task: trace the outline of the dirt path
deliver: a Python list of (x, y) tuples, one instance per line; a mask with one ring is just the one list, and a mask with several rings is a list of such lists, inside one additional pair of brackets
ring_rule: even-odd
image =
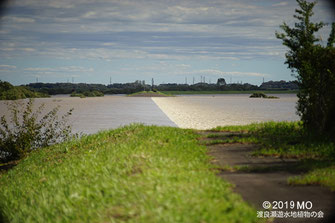
[[(268, 201), (275, 205), (274, 201), (283, 201), (283, 209), (272, 209), (274, 211), (280, 211), (292, 213), (291, 210), (297, 213), (300, 211), (317, 212), (322, 211), (324, 214), (324, 218), (295, 218), (291, 217), (287, 218), (275, 218), (273, 222), (335, 222), (330, 220), (335, 213), (335, 194), (328, 189), (320, 186), (304, 186), (288, 185), (287, 178), (301, 174), (297, 169), (298, 161), (293, 159), (285, 159), (270, 157), (255, 157), (250, 154), (257, 149), (257, 145), (249, 144), (243, 144), (235, 143), (233, 144), (217, 144), (208, 146), (210, 155), (213, 156), (213, 163), (219, 166), (221, 169), (219, 176), (235, 185), (234, 191), (240, 194), (244, 200), (248, 202), (255, 207), (257, 211), (267, 211), (271, 212), (270, 209), (264, 209), (262, 205), (264, 201)], [(304, 201), (306, 205), (309, 200), (308, 208), (312, 205), (311, 209), (304, 208), (296, 209), (297, 202), (301, 203)], [(206, 138), (207, 133), (201, 132), (205, 136), (200, 140), (205, 143), (215, 139)], [(221, 133), (219, 138), (224, 139), (231, 136), (231, 133), (225, 133)], [(292, 210), (290, 207), (290, 201), (293, 201), (295, 206)], [(244, 168), (230, 168), (230, 167), (242, 166)]]

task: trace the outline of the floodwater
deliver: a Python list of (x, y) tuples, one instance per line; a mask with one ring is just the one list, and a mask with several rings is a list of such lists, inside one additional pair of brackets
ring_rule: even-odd
[(162, 98), (152, 98), (156, 103), (165, 113), (173, 121), (180, 127), (185, 128), (206, 129), (213, 128), (217, 126), (250, 124), (255, 122), (274, 121), (295, 121), (300, 119), (296, 114), (296, 103), (298, 99), (295, 94), (282, 94), (274, 95), (280, 98), (278, 99), (249, 98), (249, 94), (239, 94), (231, 95), (227, 94), (225, 95), (198, 95)]
[[(219, 125), (233, 125), (272, 120), (277, 121), (281, 121), (285, 120), (292, 121), (299, 119), (295, 112), (296, 96), (287, 94), (279, 95), (280, 99), (271, 99), (249, 98), (249, 95), (200, 95), (169, 97), (150, 98), (146, 97), (127, 97), (122, 95), (118, 95), (90, 98), (74, 98), (67, 95), (59, 95), (54, 97), (35, 99), (35, 103), (36, 107), (42, 103), (46, 104), (45, 111), (48, 111), (57, 105), (61, 105), (60, 114), (66, 113), (69, 109), (74, 108), (74, 111), (68, 122), (72, 125), (73, 132), (89, 134), (102, 130), (115, 128), (132, 123), (142, 123), (148, 125), (175, 126), (186, 128), (190, 128), (203, 129), (215, 127)], [(0, 101), (0, 115), (10, 115), (5, 101)]]
[[(88, 134), (95, 133), (102, 130), (117, 128), (121, 126), (133, 123), (142, 123), (148, 125), (176, 126), (156, 105), (150, 98), (140, 97), (112, 96), (107, 95), (103, 97), (85, 98), (70, 97), (67, 95), (60, 95), (50, 98), (41, 98), (35, 99), (35, 103), (36, 107), (44, 102), (45, 106), (45, 111), (50, 111), (54, 106), (61, 105), (59, 114), (64, 114), (72, 108), (74, 108), (73, 114), (69, 117), (69, 122), (72, 126), (73, 133), (83, 133)], [(0, 112), (1, 116), (4, 114), (9, 114), (5, 101), (0, 101)]]

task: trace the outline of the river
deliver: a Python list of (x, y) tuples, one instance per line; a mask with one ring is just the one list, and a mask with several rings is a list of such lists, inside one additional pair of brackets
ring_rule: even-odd
[[(87, 98), (72, 98), (67, 95), (60, 95), (49, 98), (43, 98), (35, 99), (35, 103), (36, 107), (42, 103), (46, 104), (45, 111), (49, 110), (57, 105), (61, 105), (60, 114), (63, 114), (70, 109), (74, 107), (74, 111), (68, 122), (72, 125), (73, 132), (89, 134), (102, 130), (115, 128), (132, 123), (142, 123), (148, 125), (175, 126), (186, 128), (206, 129), (221, 125), (233, 125), (272, 120), (277, 121), (281, 121), (285, 120), (290, 121), (298, 120), (299, 118), (295, 113), (295, 106), (297, 99), (296, 95), (286, 94), (278, 95), (281, 99), (269, 99), (249, 98), (248, 95), (197, 95), (185, 96), (152, 98), (142, 97), (129, 97), (122, 95), (107, 95), (103, 97)], [(0, 101), (0, 114), (9, 116), (8, 108), (5, 101)]]

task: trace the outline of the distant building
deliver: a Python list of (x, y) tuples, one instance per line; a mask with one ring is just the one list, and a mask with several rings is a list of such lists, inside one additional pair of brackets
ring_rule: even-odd
[(217, 85), (222, 86), (226, 85), (226, 82), (224, 78), (219, 78), (217, 81)]

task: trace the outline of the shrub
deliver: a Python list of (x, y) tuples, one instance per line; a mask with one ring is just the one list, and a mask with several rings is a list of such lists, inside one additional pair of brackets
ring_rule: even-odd
[(23, 101), (14, 101), (7, 104), (11, 114), (9, 123), (4, 115), (0, 120), (0, 161), (6, 162), (22, 158), (32, 151), (46, 146), (52, 144), (66, 140), (73, 136), (71, 132), (71, 126), (66, 123), (73, 110), (71, 109), (59, 119), (58, 114), (60, 105), (54, 108), (45, 114), (41, 115), (44, 109), (44, 104), (38, 107), (36, 111), (33, 111), (33, 99), (29, 99), (25, 104)]

